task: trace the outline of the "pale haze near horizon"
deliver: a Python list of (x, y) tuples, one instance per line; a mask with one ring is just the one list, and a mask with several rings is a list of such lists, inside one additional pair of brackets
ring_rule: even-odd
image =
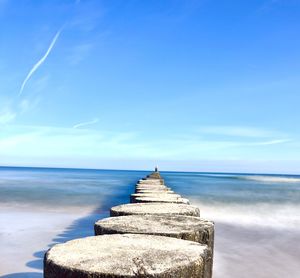
[(158, 164), (162, 170), (278, 173), (300, 173), (299, 147), (300, 89), (299, 66), (300, 42), (298, 34), (300, 23), (300, 3), (296, 1), (239, 1), (221, 3), (213, 1), (15, 1), (0, 1), (1, 44), (0, 52), (0, 165), (121, 169), (149, 169)]

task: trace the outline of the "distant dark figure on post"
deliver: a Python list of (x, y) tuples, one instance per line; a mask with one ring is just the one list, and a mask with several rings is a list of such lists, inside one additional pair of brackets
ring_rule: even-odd
[(158, 167), (156, 165), (155, 170), (155, 172), (158, 172)]

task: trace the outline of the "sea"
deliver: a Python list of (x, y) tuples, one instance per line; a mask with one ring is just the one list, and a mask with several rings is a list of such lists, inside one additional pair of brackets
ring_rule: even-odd
[[(178, 193), (190, 200), (191, 204), (200, 207), (201, 217), (215, 221), (215, 240), (214, 271), (213, 278), (283, 278), (300, 278), (300, 176), (284, 175), (227, 173), (179, 172), (161, 172), (166, 184)], [(77, 238), (93, 235), (93, 222), (109, 216), (109, 210), (113, 206), (129, 202), (129, 195), (134, 191), (134, 186), (138, 180), (152, 171), (143, 171), (33, 168), (12, 167), (0, 167), (0, 277), (23, 277), (42, 278), (43, 254), (53, 245)]]

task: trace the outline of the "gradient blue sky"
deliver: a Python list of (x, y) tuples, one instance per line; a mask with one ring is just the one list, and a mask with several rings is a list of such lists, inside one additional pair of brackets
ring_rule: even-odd
[(0, 0), (0, 165), (9, 165), (133, 169), (148, 169), (157, 163), (163, 170), (300, 173), (300, 108), (300, 0), (257, 0), (239, 1), (195, 0), (91, 1), (52, 1)]

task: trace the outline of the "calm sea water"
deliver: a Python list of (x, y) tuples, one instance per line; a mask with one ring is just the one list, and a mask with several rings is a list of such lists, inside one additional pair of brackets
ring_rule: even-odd
[[(161, 172), (167, 184), (180, 194), (190, 199), (191, 203), (200, 207), (202, 217), (214, 220), (216, 224), (216, 244), (214, 277), (285, 277), (300, 277), (300, 176), (202, 173)], [(54, 244), (75, 238), (93, 234), (93, 224), (95, 220), (107, 216), (111, 206), (127, 202), (137, 180), (149, 173), (141, 171), (58, 169), (26, 168), (0, 167), (0, 256), (5, 259), (0, 262), (0, 277), (42, 277), (42, 260), (44, 251)]]

